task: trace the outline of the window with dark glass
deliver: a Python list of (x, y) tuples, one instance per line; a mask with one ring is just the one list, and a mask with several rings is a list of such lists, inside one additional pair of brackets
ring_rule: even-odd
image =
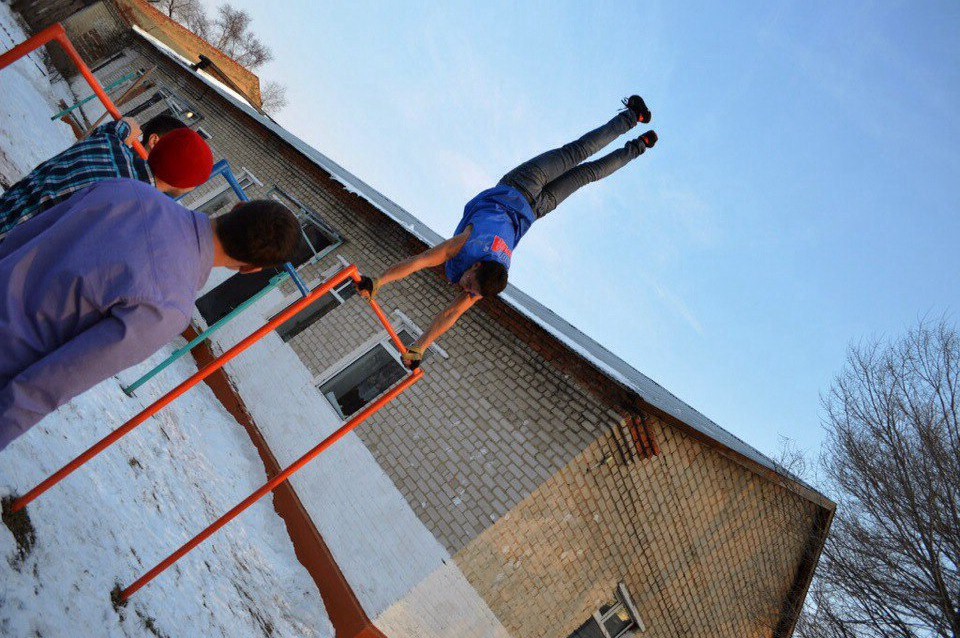
[(569, 636), (569, 638), (622, 638), (632, 629), (646, 629), (639, 620), (637, 614), (625, 585), (621, 582), (616, 589), (615, 598), (612, 602), (602, 605), (598, 611), (588, 620)]
[(352, 281), (348, 281), (333, 290), (315, 301), (306, 308), (278, 328), (277, 333), (285, 343), (318, 321), (329, 312), (343, 304), (348, 299), (356, 294), (356, 289)]
[[(210, 196), (196, 205), (190, 205), (193, 210), (206, 214), (213, 217), (228, 211), (241, 201), (239, 197), (223, 176), (216, 178), (222, 182), (221, 186)], [(256, 183), (255, 178), (244, 169), (237, 177), (237, 181), (241, 188), (245, 192)]]
[(165, 114), (173, 116), (190, 126), (202, 120), (203, 116), (190, 104), (166, 89), (161, 88), (148, 98), (125, 113), (126, 117), (136, 118), (142, 123), (160, 114)]
[[(343, 418), (347, 419), (375, 400), (406, 375), (408, 371), (402, 364), (398, 350), (391, 340), (379, 342), (348, 366), (318, 387), (320, 391)], [(407, 330), (401, 330), (398, 334), (402, 343), (409, 345), (415, 340)]]
[[(314, 261), (325, 255), (342, 243), (342, 238), (318, 214), (275, 186), (267, 195), (284, 204), (297, 215), (301, 228), (301, 240), (290, 262), (295, 267)], [(256, 273), (234, 275), (197, 300), (197, 307), (208, 325), (218, 321), (266, 286), (272, 277), (283, 270), (282, 268), (266, 268)]]

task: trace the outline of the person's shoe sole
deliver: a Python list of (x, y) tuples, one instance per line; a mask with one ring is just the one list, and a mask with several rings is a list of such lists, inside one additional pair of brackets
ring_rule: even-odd
[(633, 95), (622, 100), (624, 107), (634, 113), (637, 117), (639, 123), (646, 123), (650, 122), (652, 118), (652, 114), (642, 98), (638, 95)]

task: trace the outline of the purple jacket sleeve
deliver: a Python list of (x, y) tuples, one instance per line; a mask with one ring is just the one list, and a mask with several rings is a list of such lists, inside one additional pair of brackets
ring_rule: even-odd
[(149, 304), (132, 303), (114, 307), (109, 315), (20, 373), (0, 389), (0, 450), (60, 406), (104, 380), (145, 359), (183, 331), (189, 320), (179, 311)]

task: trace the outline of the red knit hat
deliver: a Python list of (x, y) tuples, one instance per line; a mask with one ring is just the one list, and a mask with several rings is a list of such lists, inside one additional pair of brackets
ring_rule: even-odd
[(177, 188), (194, 188), (206, 182), (210, 177), (213, 165), (213, 158), (211, 150), (203, 138), (193, 130), (185, 127), (176, 129), (163, 135), (149, 153), (148, 163), (155, 177)]

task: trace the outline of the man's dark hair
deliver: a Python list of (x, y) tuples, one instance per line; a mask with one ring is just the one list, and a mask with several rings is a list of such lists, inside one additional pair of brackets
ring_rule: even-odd
[(163, 113), (152, 118), (141, 127), (142, 135), (142, 139), (144, 143), (148, 142), (151, 135), (155, 134), (161, 137), (166, 134), (174, 130), (187, 127), (187, 125), (177, 118), (171, 115)]
[(266, 267), (278, 265), (290, 260), (296, 252), (301, 240), (300, 225), (295, 215), (280, 203), (273, 200), (253, 200), (239, 204), (229, 212), (215, 219), (215, 232), (224, 250), (228, 256), (245, 264), (258, 267)]
[(508, 271), (501, 263), (490, 261), (481, 261), (476, 275), (482, 297), (494, 297), (506, 288), (508, 276)]

